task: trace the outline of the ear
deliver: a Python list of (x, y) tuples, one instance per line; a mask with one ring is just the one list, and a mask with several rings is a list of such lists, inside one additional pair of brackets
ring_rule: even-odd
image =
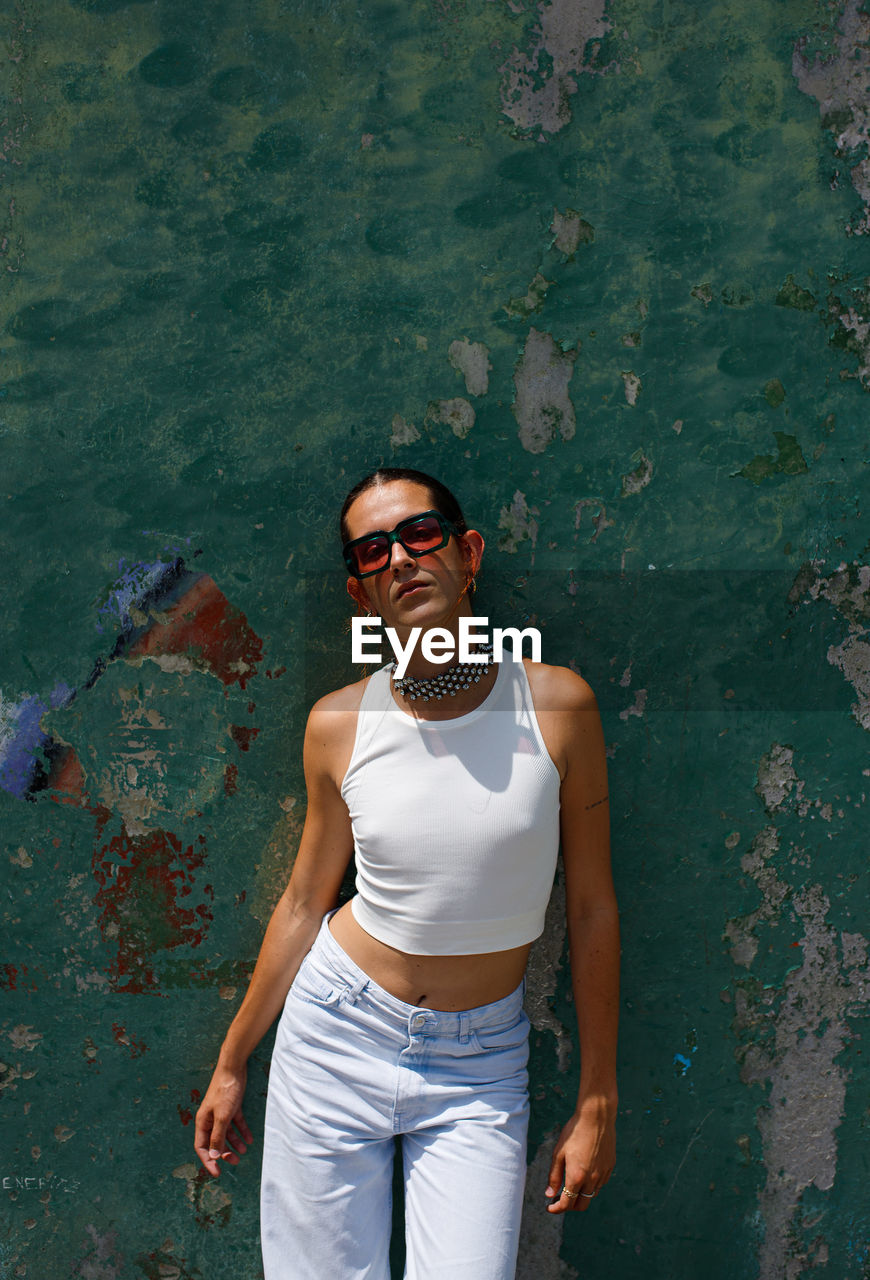
[(361, 582), (356, 578), (349, 576), (346, 582), (346, 590), (348, 594), (363, 614), (371, 614), (372, 610), (368, 596)]
[(485, 544), (482, 536), (478, 531), (471, 529), (460, 536), (464, 559), (471, 572), (472, 577), (476, 576), (479, 570)]

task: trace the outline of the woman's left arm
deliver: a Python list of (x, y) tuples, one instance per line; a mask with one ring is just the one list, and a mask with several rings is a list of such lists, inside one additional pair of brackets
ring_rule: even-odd
[(555, 732), (562, 775), (560, 818), (572, 984), (580, 1043), (581, 1065), (577, 1107), (556, 1142), (546, 1194), (550, 1213), (585, 1209), (610, 1177), (615, 1161), (615, 1123), (617, 1106), (616, 1055), (619, 990), (619, 918), (610, 865), (609, 816), (605, 746), (595, 697), (586, 682), (566, 669), (549, 668), (547, 722)]

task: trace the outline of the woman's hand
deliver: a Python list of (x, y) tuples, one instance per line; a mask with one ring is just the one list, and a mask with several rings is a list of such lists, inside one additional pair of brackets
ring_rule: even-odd
[(548, 1212), (555, 1214), (571, 1210), (585, 1211), (598, 1191), (608, 1182), (615, 1163), (615, 1130), (616, 1104), (600, 1094), (582, 1099), (575, 1113), (560, 1133), (555, 1148), (545, 1195), (549, 1198)]
[(217, 1177), (222, 1158), (232, 1165), (238, 1164), (239, 1157), (254, 1140), (241, 1110), (246, 1086), (247, 1066), (233, 1069), (222, 1066), (219, 1062), (196, 1116), (195, 1129), (195, 1150), (206, 1170)]

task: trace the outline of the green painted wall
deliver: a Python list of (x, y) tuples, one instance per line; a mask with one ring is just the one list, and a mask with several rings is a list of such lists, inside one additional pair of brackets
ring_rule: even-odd
[[(866, 839), (870, 762), (870, 532), (867, 521), (870, 364), (870, 16), (856, 0), (409, 0), (360, 6), (343, 0), (21, 0), (4, 5), (0, 124), (0, 597), (0, 655), (2, 1276), (40, 1280), (255, 1280), (258, 1156), (213, 1183), (194, 1165), (191, 1117), (291, 862), (305, 806), (299, 755), (305, 712), (313, 697), (352, 674), (333, 517), (348, 486), (379, 462), (421, 466), (452, 482), (488, 542), (481, 601), (501, 625), (524, 617), (542, 627), (546, 660), (577, 665), (599, 693), (611, 757), (615, 860), (625, 941), (619, 1166), (589, 1214), (552, 1221), (541, 1208), (550, 1137), (570, 1106), (577, 1061), (557, 895), (531, 970), (534, 1118), (521, 1280), (870, 1277), (866, 1031), (870, 1000)], [(249, 1112), (261, 1126), (269, 1044), (251, 1067)]]

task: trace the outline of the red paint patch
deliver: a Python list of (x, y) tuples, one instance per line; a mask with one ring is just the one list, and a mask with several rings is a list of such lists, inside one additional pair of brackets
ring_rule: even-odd
[(210, 670), (227, 686), (237, 682), (243, 690), (247, 681), (255, 673), (263, 655), (263, 643), (249, 625), (243, 612), (233, 607), (209, 576), (197, 576), (176, 602), (161, 607), (168, 621), (152, 625), (129, 649), (130, 656), (142, 656), (176, 654), (188, 656)]
[(147, 1045), (137, 1040), (135, 1036), (130, 1035), (121, 1024), (115, 1023), (112, 1026), (113, 1037), (118, 1044), (130, 1048), (130, 1056), (134, 1058), (141, 1056), (147, 1051)]
[(88, 800), (85, 784), (85, 775), (77, 755), (72, 747), (65, 747), (53, 760), (49, 776), (48, 784), (52, 791), (54, 800), (59, 803), (70, 804), (80, 807), (88, 807)]
[(178, 1104), (177, 1109), (182, 1125), (186, 1127), (190, 1124), (193, 1118), (193, 1113), (187, 1108), (182, 1109), (182, 1107)]
[(202, 866), (206, 855), (203, 838), (185, 847), (173, 833), (160, 830), (135, 837), (125, 830), (95, 850), (92, 866), (98, 888), (95, 900), (103, 939), (118, 950), (108, 973), (116, 991), (156, 992), (158, 985), (153, 969), (157, 955), (182, 945), (198, 946), (205, 938), (212, 913), (205, 904), (180, 906), (180, 899), (191, 895), (195, 881), (194, 873)]
[(224, 788), (225, 794), (229, 796), (236, 793), (238, 785), (238, 766), (234, 764), (230, 764), (225, 767), (224, 782)]
[(231, 736), (241, 751), (248, 751), (251, 743), (259, 734), (259, 728), (234, 725), (229, 726)]

